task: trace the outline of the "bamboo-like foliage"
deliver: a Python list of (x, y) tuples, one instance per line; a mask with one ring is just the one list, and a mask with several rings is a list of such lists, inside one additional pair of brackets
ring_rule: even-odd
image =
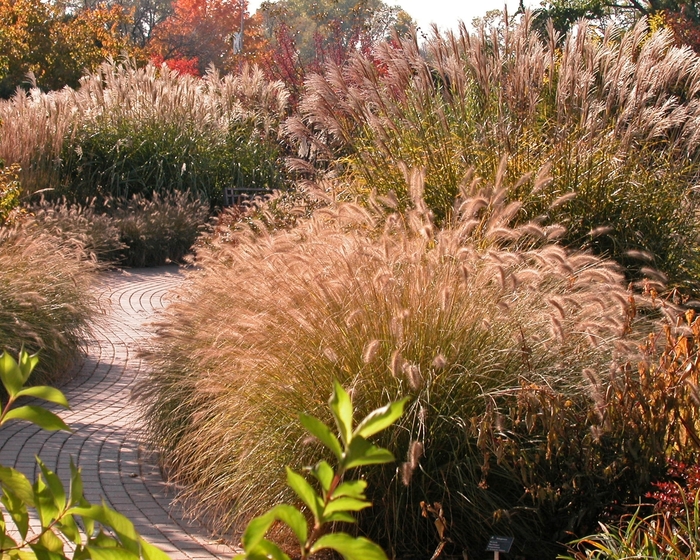
[(565, 241), (572, 246), (586, 245), (637, 269), (644, 263), (628, 255), (628, 250), (651, 253), (655, 265), (677, 280), (688, 280), (697, 266), (695, 224), (697, 197), (693, 190), (698, 178), (700, 147), (700, 63), (691, 49), (674, 47), (672, 35), (664, 29), (651, 34), (644, 19), (626, 34), (610, 27), (602, 37), (582, 23), (560, 42), (552, 28), (546, 41), (531, 31), (531, 16), (526, 13), (518, 24), (506, 25), (504, 33), (481, 31), (435, 35), (419, 48), (415, 38), (379, 45), (372, 54), (358, 54), (344, 67), (328, 67), (323, 75), (310, 76), (298, 115), (288, 120), (284, 130), (298, 146), (300, 158), (290, 163), (301, 171), (329, 169), (343, 177), (350, 193), (393, 190), (404, 205), (411, 204), (401, 164), (427, 169), (426, 201), (440, 219), (446, 219), (464, 173), (471, 169), (488, 181), (494, 178), (502, 158), (507, 157), (510, 180), (547, 168), (554, 180), (537, 193), (528, 181), (508, 196), (525, 202), (518, 219), (526, 222), (542, 214), (569, 229)]
[[(421, 501), (441, 503), (453, 551), (481, 552), (489, 535), (506, 530), (516, 535), (519, 549), (540, 558), (553, 557), (554, 544), (569, 529), (587, 528), (606, 505), (636, 494), (660, 459), (656, 445), (663, 445), (663, 433), (629, 451), (623, 438), (596, 412), (596, 390), (605, 392), (608, 363), (636, 355), (636, 327), (631, 297), (614, 265), (589, 254), (569, 252), (553, 242), (562, 228), (544, 228), (533, 222), (511, 226), (522, 204), (508, 201), (504, 166), (494, 187), (481, 189), (477, 181), (463, 183), (462, 192), (443, 228), (437, 229), (421, 194), (426, 180), (419, 171), (406, 171), (414, 209), (397, 214), (395, 197), (371, 198), (366, 208), (352, 203), (331, 204), (289, 230), (266, 231), (261, 223), (232, 230), (199, 251), (199, 265), (167, 313), (149, 358), (153, 371), (142, 392), (152, 442), (162, 450), (165, 467), (197, 514), (205, 512), (222, 532), (290, 496), (285, 495), (284, 466), (299, 467), (318, 455), (294, 420), (300, 411), (328, 420), (324, 403), (333, 378), (353, 392), (353, 401), (362, 415), (388, 399), (411, 395), (408, 412), (380, 443), (399, 457), (408, 457), (403, 467), (365, 472), (375, 507), (360, 520), (360, 529), (396, 555), (419, 554), (427, 558), (440, 540), (430, 521), (421, 517)], [(604, 378), (593, 390), (589, 376)], [(610, 438), (594, 438), (592, 429)], [(637, 462), (624, 460), (637, 452)]]
[(220, 190), (225, 181), (282, 181), (274, 165), (277, 156), (274, 148), (279, 120), (285, 115), (288, 94), (280, 82), (268, 82), (257, 67), (246, 67), (240, 74), (221, 77), (213, 70), (202, 79), (180, 75), (163, 67), (137, 68), (129, 63), (105, 62), (95, 74), (83, 77), (79, 90), (66, 89), (45, 94), (33, 89), (28, 95), (20, 92), (11, 99), (0, 103), (0, 158), (9, 163), (18, 163), (22, 168), (22, 183), (29, 193), (63, 183), (66, 195), (79, 198), (101, 194), (124, 196), (141, 191), (191, 190), (209, 196)]

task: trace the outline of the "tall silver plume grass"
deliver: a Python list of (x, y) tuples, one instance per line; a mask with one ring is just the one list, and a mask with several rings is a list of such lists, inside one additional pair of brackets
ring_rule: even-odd
[(156, 123), (186, 129), (192, 134), (208, 134), (216, 137), (225, 136), (231, 124), (237, 122), (252, 124), (255, 131), (262, 136), (276, 138), (278, 122), (285, 115), (288, 93), (281, 83), (267, 80), (259, 68), (246, 66), (239, 74), (220, 76), (213, 68), (201, 79), (176, 73), (164, 66), (159, 68), (152, 65), (140, 68), (129, 62), (117, 63), (109, 61), (103, 64), (98, 71), (82, 78), (78, 90), (67, 89), (43, 94), (37, 88), (27, 93), (19, 92), (9, 100), (0, 102), (0, 158), (7, 163), (18, 163), (22, 168), (21, 181), (28, 194), (44, 188), (56, 187), (60, 176), (61, 157), (66, 147), (80, 151), (80, 146), (72, 146), (78, 130), (85, 127), (96, 129), (117, 129), (126, 122), (135, 134), (140, 128)]
[[(503, 35), (483, 29), (471, 34), (462, 26), (457, 33), (434, 34), (420, 48), (415, 37), (378, 45), (372, 54), (358, 54), (344, 67), (329, 66), (323, 74), (309, 77), (298, 114), (285, 121), (285, 132), (298, 149), (298, 157), (289, 161), (292, 168), (318, 179), (328, 173), (345, 178), (340, 195), (396, 192), (401, 206), (411, 206), (410, 194), (401, 165), (427, 169), (425, 199), (440, 221), (447, 219), (462, 177), (471, 169), (486, 180), (494, 180), (501, 161), (507, 157), (507, 175), (512, 185), (525, 174), (547, 169), (553, 181), (537, 192), (528, 180), (508, 195), (524, 203), (518, 220), (529, 221), (540, 215), (567, 227), (566, 244), (578, 247), (584, 245), (638, 269), (640, 264), (626, 254), (630, 250), (641, 250), (653, 255), (656, 265), (677, 280), (692, 280), (697, 271), (695, 223), (698, 200), (694, 189), (700, 173), (700, 62), (690, 48), (675, 48), (670, 31), (650, 32), (644, 19), (627, 33), (611, 28), (601, 36), (582, 22), (562, 41), (550, 26), (548, 38), (541, 38), (531, 30), (531, 15), (526, 13), (518, 23), (506, 27)], [(604, 225), (611, 230), (595, 239), (588, 232)], [(552, 208), (552, 203), (568, 193), (575, 197)]]

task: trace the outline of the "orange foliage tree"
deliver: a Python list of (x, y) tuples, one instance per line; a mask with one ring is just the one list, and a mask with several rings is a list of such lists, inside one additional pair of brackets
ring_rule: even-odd
[[(224, 71), (232, 71), (244, 60), (250, 59), (255, 49), (250, 41), (259, 41), (259, 34), (253, 21), (246, 14), (247, 0), (174, 0), (173, 5), (173, 14), (155, 28), (149, 48), (152, 60), (157, 63), (165, 62), (170, 67), (179, 71), (197, 75), (202, 75), (210, 64)], [(234, 53), (234, 34), (240, 31), (242, 9), (244, 19), (243, 24), (245, 38), (243, 44), (243, 51)]]
[(129, 15), (121, 6), (101, 7), (81, 10), (68, 14), (54, 4), (40, 0), (0, 0), (0, 97), (8, 97), (21, 85), (27, 83), (29, 73), (33, 74), (36, 85), (47, 90), (60, 88), (66, 85), (75, 87), (85, 71), (93, 70), (108, 57), (136, 54), (123, 30), (129, 20)]

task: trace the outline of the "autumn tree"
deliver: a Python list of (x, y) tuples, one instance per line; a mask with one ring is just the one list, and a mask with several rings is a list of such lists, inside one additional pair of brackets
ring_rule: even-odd
[(321, 70), (326, 63), (343, 64), (355, 50), (367, 51), (378, 41), (390, 38), (393, 32), (405, 35), (415, 24), (408, 13), (397, 6), (389, 6), (381, 0), (280, 0), (263, 2), (258, 12), (261, 22), (262, 31), (269, 45), (263, 58), (263, 65), (272, 77), (284, 80), (294, 95), (299, 93), (304, 79), (308, 72)]
[(123, 31), (129, 20), (129, 16), (121, 6), (103, 7), (67, 12), (60, 5), (39, 0), (0, 0), (0, 97), (8, 97), (20, 86), (27, 83), (31, 75), (36, 85), (46, 90), (57, 89), (67, 85), (75, 87), (83, 73), (94, 69), (107, 58), (135, 54), (131, 43)]
[[(183, 68), (187, 66), (182, 63), (187, 62), (193, 73), (203, 74), (211, 63), (222, 71), (232, 71), (252, 52), (251, 42), (256, 40), (257, 28), (254, 21), (246, 15), (247, 0), (175, 0), (172, 5), (173, 14), (155, 28), (150, 46), (152, 57), (156, 62), (164, 61), (171, 66), (179, 64)], [(234, 34), (240, 32), (242, 22), (244, 30), (245, 39), (242, 52), (234, 52)], [(243, 9), (243, 22), (240, 20)]]

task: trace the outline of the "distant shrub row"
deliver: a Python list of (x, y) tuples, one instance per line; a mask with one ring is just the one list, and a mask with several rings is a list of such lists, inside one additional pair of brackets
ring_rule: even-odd
[(285, 116), (287, 93), (281, 84), (268, 82), (257, 69), (246, 69), (240, 75), (222, 77), (210, 72), (204, 79), (178, 75), (166, 68), (145, 67), (140, 69), (127, 64), (105, 63), (97, 73), (84, 77), (78, 90), (69, 89), (43, 94), (36, 89), (28, 94), (20, 92), (11, 99), (0, 103), (0, 118), (3, 122), (0, 138), (0, 159), (22, 166), (21, 181), (27, 195), (48, 188), (47, 196), (66, 196), (72, 201), (83, 201), (87, 198), (147, 196), (175, 191), (188, 191), (214, 205), (221, 205), (224, 187), (267, 190), (280, 189), (287, 185), (277, 141), (278, 122)]

